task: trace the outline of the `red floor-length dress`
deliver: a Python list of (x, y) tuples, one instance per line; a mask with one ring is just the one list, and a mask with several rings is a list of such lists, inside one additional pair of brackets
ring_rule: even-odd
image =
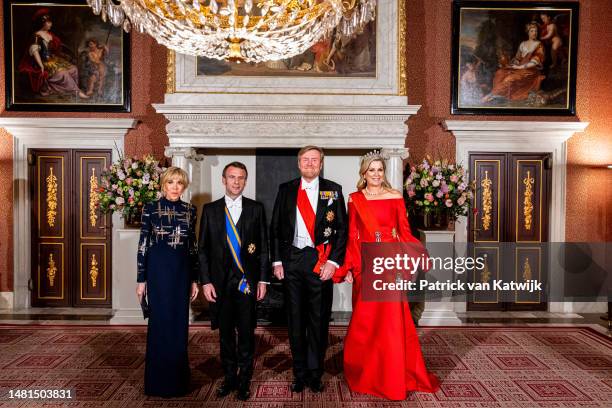
[[(345, 263), (334, 276), (334, 281), (341, 281), (350, 268), (354, 277), (352, 296), (353, 312), (344, 345), (344, 374), (351, 391), (369, 394), (392, 400), (405, 400), (409, 391), (436, 392), (439, 387), (438, 379), (427, 371), (421, 351), (417, 333), (411, 316), (407, 296), (398, 296), (398, 301), (364, 301), (361, 297), (362, 276), (361, 271), (361, 242), (375, 242), (370, 231), (364, 225), (364, 216), (361, 216), (358, 209), (367, 206), (378, 222), (379, 242), (420, 242), (411, 235), (403, 199), (367, 200), (361, 192), (352, 193), (348, 204), (349, 224), (349, 240)], [(354, 204), (359, 199), (358, 207)]]

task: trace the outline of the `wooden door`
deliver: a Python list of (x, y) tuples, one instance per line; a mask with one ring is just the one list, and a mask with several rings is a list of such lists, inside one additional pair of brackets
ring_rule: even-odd
[[(484, 269), (477, 276), (475, 270), (470, 279), (474, 282), (491, 283), (495, 280), (501, 278), (503, 261), (498, 243), (505, 241), (506, 231), (505, 215), (507, 211), (507, 181), (506, 177), (507, 159), (506, 154), (500, 153), (470, 154), (470, 166), (471, 178), (475, 181), (476, 191), (474, 205), (478, 212), (474, 213), (468, 223), (469, 242), (475, 243), (473, 257), (487, 257)], [(468, 303), (468, 310), (503, 310), (504, 306), (495, 290), (474, 292)]]
[(68, 275), (71, 264), (71, 248), (70, 241), (71, 229), (69, 224), (71, 211), (70, 188), (72, 184), (71, 155), (69, 151), (49, 150), (39, 151), (29, 153), (32, 206), (31, 227), (31, 267), (33, 285), (31, 285), (33, 306), (70, 306), (72, 301)]
[(99, 187), (100, 175), (103, 170), (110, 165), (111, 157), (111, 151), (78, 150), (73, 152), (77, 174), (75, 194), (76, 205), (74, 215), (74, 247), (76, 258), (74, 263), (77, 267), (73, 286), (74, 300), (74, 306), (111, 306), (111, 225), (110, 215), (102, 215), (97, 208), (98, 201), (96, 191)]
[[(479, 210), (470, 217), (468, 225), (468, 240), (475, 244), (473, 256), (486, 256), (485, 268), (469, 278), (476, 282), (491, 282), (496, 279), (520, 281), (543, 278), (543, 272), (546, 268), (546, 260), (542, 253), (539, 243), (548, 241), (548, 236), (551, 178), (551, 159), (549, 154), (532, 153), (528, 154), (498, 153), (470, 153), (471, 178), (475, 181), (477, 190), (475, 198), (475, 207)], [(527, 295), (519, 291), (512, 302), (501, 301), (497, 291), (492, 290), (487, 292), (475, 292), (468, 301), (468, 310), (546, 310), (546, 303), (542, 302), (538, 293)], [(510, 253), (502, 250), (503, 243), (515, 243), (517, 247)]]
[(111, 152), (107, 150), (50, 150), (31, 149), (29, 153), (32, 226), (31, 251), (31, 289), (33, 306), (94, 307), (111, 307), (111, 239), (110, 216), (101, 215), (97, 207), (95, 191), (99, 184), (101, 171), (110, 164)]

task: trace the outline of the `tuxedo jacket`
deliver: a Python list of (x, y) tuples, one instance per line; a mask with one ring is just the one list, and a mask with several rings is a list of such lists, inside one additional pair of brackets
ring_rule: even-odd
[[(232, 269), (233, 261), (227, 240), (226, 229), (225, 198), (204, 205), (200, 223), (199, 242), (200, 280), (203, 285), (210, 283), (214, 285), (218, 301), (233, 273)], [(236, 226), (241, 242), (241, 251), (240, 255), (243, 268), (253, 296), (257, 293), (257, 285), (260, 281), (269, 282), (269, 255), (267, 233), (267, 227), (263, 204), (242, 196), (242, 213)]]
[[(341, 186), (329, 180), (319, 177), (319, 192), (317, 198), (317, 203), (315, 225), (315, 246), (324, 243), (331, 246), (330, 254), (328, 259), (342, 265), (344, 259), (347, 240), (347, 220), (345, 204)], [(273, 262), (280, 261), (286, 264), (289, 258), (291, 247), (295, 236), (296, 220), (297, 197), (301, 182), (301, 177), (281, 184), (275, 202), (270, 231), (271, 257)]]

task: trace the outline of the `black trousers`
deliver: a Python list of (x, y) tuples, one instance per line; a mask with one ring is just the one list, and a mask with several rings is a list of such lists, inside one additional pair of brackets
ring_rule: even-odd
[(234, 382), (246, 382), (251, 380), (253, 369), (253, 361), (255, 349), (256, 303), (255, 294), (256, 288), (250, 288), (254, 293), (247, 295), (237, 290), (239, 279), (232, 277), (226, 286), (219, 308), (218, 314), (220, 341), (220, 348), (221, 360), (226, 380)]
[(313, 270), (318, 258), (318, 252), (313, 248), (307, 247), (302, 250), (292, 247), (289, 262), (283, 263), (284, 273), (285, 302), (288, 315), (288, 326), (290, 345), (293, 358), (293, 370), (295, 378), (303, 380), (321, 379), (324, 369), (324, 360), (328, 342), (328, 332), (333, 296), (333, 284), (331, 280), (321, 281), (318, 274), (314, 274)]

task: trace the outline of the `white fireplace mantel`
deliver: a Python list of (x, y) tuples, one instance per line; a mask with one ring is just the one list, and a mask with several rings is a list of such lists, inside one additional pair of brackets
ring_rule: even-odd
[(407, 120), (419, 110), (419, 105), (407, 105), (405, 97), (399, 96), (305, 95), (201, 94), (168, 94), (164, 104), (153, 105), (158, 113), (162, 113), (168, 120), (167, 130), (170, 147), (233, 148), (277, 148), (298, 147), (308, 144), (319, 145), (326, 148), (339, 149), (404, 148), (407, 131)]

